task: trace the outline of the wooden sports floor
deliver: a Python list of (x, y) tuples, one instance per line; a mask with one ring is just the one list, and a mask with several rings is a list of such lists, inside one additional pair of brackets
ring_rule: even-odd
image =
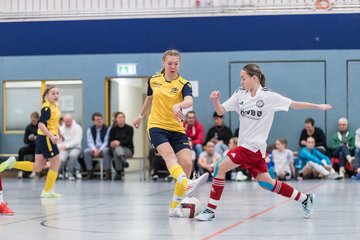
[[(299, 203), (293, 201), (263, 190), (254, 182), (227, 182), (225, 188), (221, 204), (218, 209), (215, 220), (210, 222), (198, 222), (194, 220), (182, 218), (171, 218), (167, 217), (168, 207), (172, 194), (173, 183), (144, 181), (139, 181), (137, 176), (128, 175), (124, 182), (99, 180), (70, 182), (61, 180), (56, 183), (56, 191), (63, 194), (62, 199), (40, 199), (39, 194), (44, 184), (44, 180), (14, 179), (3, 178), (5, 200), (9, 202), (9, 206), (16, 212), (14, 216), (0, 216), (0, 240), (7, 240), (74, 240), (139, 239), (143, 240), (176, 239), (180, 240), (211, 239), (254, 239), (279, 240), (302, 239), (306, 240), (315, 239), (360, 239), (360, 181), (347, 179), (338, 181), (320, 180), (290, 181), (291, 184), (300, 190), (316, 193), (315, 211), (311, 219), (303, 219), (303, 211)], [(204, 205), (207, 201), (210, 183), (206, 183), (196, 195)]]

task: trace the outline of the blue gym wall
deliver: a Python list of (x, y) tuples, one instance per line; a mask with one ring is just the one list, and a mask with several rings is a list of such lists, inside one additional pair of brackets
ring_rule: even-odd
[[(360, 63), (360, 14), (314, 14), (308, 15), (252, 16), (153, 19), (64, 21), (0, 23), (0, 80), (82, 79), (84, 91), (84, 129), (91, 124), (90, 116), (95, 110), (104, 113), (105, 77), (116, 77), (116, 63), (138, 62), (138, 76), (150, 76), (161, 67), (161, 53), (170, 48), (176, 48), (183, 52), (181, 75), (190, 80), (199, 80), (200, 96), (196, 98), (194, 108), (207, 130), (212, 124), (212, 116), (213, 109), (208, 97), (211, 90), (217, 89), (222, 92), (222, 100), (226, 100), (239, 84), (239, 69), (248, 62), (257, 62), (262, 67), (267, 79), (267, 85), (274, 90), (295, 100), (322, 102), (330, 103), (335, 108), (327, 113), (313, 110), (292, 110), (288, 113), (277, 113), (268, 143), (279, 137), (288, 138), (290, 148), (296, 149), (298, 136), (303, 126), (303, 119), (309, 116), (315, 117), (316, 124), (326, 130), (329, 136), (337, 129), (337, 119), (342, 116), (349, 117), (352, 132), (359, 127), (360, 114), (358, 108), (360, 101), (359, 89)], [(22, 144), (22, 134), (3, 134), (1, 127), (0, 140), (0, 153), (15, 153)], [(235, 129), (238, 125), (237, 115), (232, 114), (225, 117), (225, 123)], [(3, 115), (3, 99), (1, 98), (0, 110)], [(20, 96), (18, 101), (27, 101)]]

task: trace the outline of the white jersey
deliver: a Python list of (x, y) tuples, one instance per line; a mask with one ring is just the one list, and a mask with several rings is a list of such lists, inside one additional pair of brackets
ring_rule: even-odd
[(287, 149), (286, 149), (282, 152), (281, 152), (276, 149), (272, 151), (272, 159), (274, 163), (275, 172), (278, 173), (282, 171), (287, 171), (285, 172), (291, 173), (290, 164), (293, 163), (293, 153), (291, 150)]
[(272, 125), (275, 112), (280, 111), (288, 111), (292, 100), (282, 96), (266, 88), (260, 86), (257, 91), (255, 96), (253, 98), (250, 92), (242, 89), (237, 90), (227, 101), (222, 104), (226, 111), (236, 111), (239, 115), (240, 124), (238, 140), (238, 145), (248, 149), (254, 152), (261, 151), (263, 157), (265, 157), (266, 151), (266, 142)]

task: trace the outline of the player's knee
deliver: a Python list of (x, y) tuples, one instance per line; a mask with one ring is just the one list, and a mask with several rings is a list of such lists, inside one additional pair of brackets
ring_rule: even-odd
[(34, 166), (34, 170), (36, 173), (40, 173), (43, 169), (44, 166), (38, 165), (35, 164)]
[(192, 160), (188, 160), (186, 161), (182, 161), (182, 166), (187, 169), (191, 169), (192, 167)]
[(258, 183), (263, 189), (267, 190), (272, 191), (274, 187), (274, 185), (268, 182), (262, 181), (258, 181)]

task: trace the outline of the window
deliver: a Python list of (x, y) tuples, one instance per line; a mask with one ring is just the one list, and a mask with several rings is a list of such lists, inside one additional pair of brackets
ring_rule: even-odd
[(31, 113), (35, 111), (39, 111), (41, 106), (41, 81), (7, 81), (3, 83), (4, 99), (3, 101), (4, 105), (4, 133), (23, 131), (30, 121), (30, 117)]
[(83, 106), (82, 80), (63, 80), (59, 81), (53, 80), (50, 81), (42, 80), (36, 81), (3, 81), (3, 102), (4, 106), (3, 108), (4, 112), (3, 116), (4, 124), (4, 133), (22, 133), (26, 127), (30, 122), (30, 116), (32, 112), (36, 111), (40, 112), (42, 101), (41, 94), (42, 96), (42, 90), (46, 89), (46, 85), (56, 85), (60, 91), (60, 97), (59, 102), (62, 115), (66, 113), (71, 113), (76, 121), (80, 124), (82, 124)]

